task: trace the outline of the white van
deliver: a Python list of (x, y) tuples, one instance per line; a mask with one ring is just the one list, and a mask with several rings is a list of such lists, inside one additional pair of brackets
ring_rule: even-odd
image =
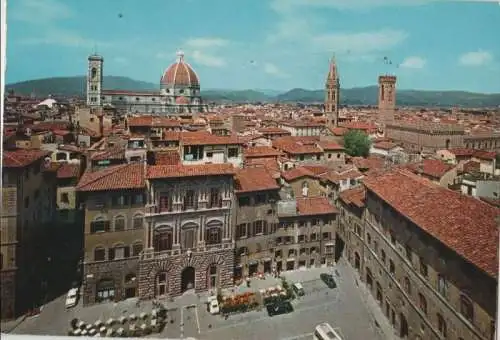
[(314, 332), (313, 339), (316, 340), (342, 340), (344, 339), (340, 336), (340, 332), (339, 328), (335, 329), (328, 323), (322, 323), (318, 325), (317, 325)]

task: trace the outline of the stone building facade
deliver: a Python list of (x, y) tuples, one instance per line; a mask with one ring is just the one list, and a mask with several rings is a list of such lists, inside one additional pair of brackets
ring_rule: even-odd
[[(344, 253), (376, 300), (400, 337), (411, 339), (471, 339), (492, 340), (495, 332), (498, 236), (494, 219), (499, 210), (481, 202), (437, 186), (406, 171), (396, 170), (365, 181), (365, 188), (357, 188), (342, 193), (340, 199), (340, 214), (339, 239), (346, 243)], [(425, 193), (427, 199), (424, 203), (414, 196), (414, 192)], [(483, 251), (478, 253), (474, 249), (480, 245)], [(466, 219), (475, 223), (463, 223)]]
[(306, 268), (310, 268), (324, 266), (330, 266), (334, 264), (335, 244), (335, 235), (337, 227), (337, 216), (338, 210), (330, 203), (326, 197), (304, 197), (295, 199), (285, 199), (278, 202), (277, 213), (279, 222), (277, 228), (274, 233), (274, 260), (277, 272)]
[(177, 166), (151, 165), (148, 170), (148, 209), (146, 214), (147, 232), (147, 247), (141, 257), (139, 281), (140, 290), (139, 294), (141, 298), (150, 298), (154, 296), (177, 296), (190, 289), (197, 291), (215, 290), (233, 285), (232, 271), (234, 264), (232, 233), (233, 180), (234, 170), (232, 164), (206, 164)]
[[(326, 124), (329, 127), (338, 127), (339, 121), (340, 97), (340, 80), (337, 71), (337, 67), (336, 62), (334, 58), (330, 61), (329, 72), (325, 84), (325, 112), (327, 121)], [(319, 132), (314, 135), (319, 135)]]
[(410, 151), (417, 152), (428, 152), (433, 153), (440, 149), (459, 148), (464, 147), (464, 140), (465, 132), (463, 128), (458, 126), (432, 123), (402, 123), (397, 122), (386, 125), (386, 137), (401, 143), (401, 146)]
[(234, 275), (236, 280), (252, 276), (259, 273), (271, 273), (274, 265), (274, 232), (277, 228), (278, 220), (276, 212), (276, 204), (279, 199), (279, 186), (276, 181), (265, 168), (246, 168), (238, 171), (235, 179), (236, 189), (234, 233), (235, 243), (235, 264)]
[(32, 149), (5, 150), (2, 154), (2, 193), (0, 261), (1, 319), (12, 319), (29, 309), (40, 304), (40, 297), (45, 293), (40, 287), (46, 278), (47, 258), (46, 254), (47, 246), (45, 242), (50, 234), (49, 225), (55, 220), (56, 202), (56, 174), (57, 168), (52, 166), (50, 159), (50, 152)]
[[(144, 178), (144, 169), (142, 164), (124, 164), (106, 168), (92, 172), (88, 171), (83, 175), (77, 187), (79, 199), (84, 205), (85, 222), (84, 227), (84, 262), (83, 301), (85, 305), (108, 300), (117, 301), (136, 296), (138, 292), (137, 282), (139, 255), (143, 251), (145, 240), (145, 226), (144, 222), (145, 208), (146, 186)], [(136, 184), (122, 183), (128, 177), (137, 178)]]
[(379, 88), (378, 101), (378, 106), (381, 123), (382, 123), (384, 127), (384, 132), (388, 125), (394, 123), (394, 118), (396, 103), (396, 76), (388, 75), (381, 75), (378, 79)]

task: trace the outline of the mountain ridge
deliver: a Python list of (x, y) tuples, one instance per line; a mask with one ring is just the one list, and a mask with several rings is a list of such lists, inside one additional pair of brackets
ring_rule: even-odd
[[(288, 91), (250, 89), (246, 90), (214, 89), (201, 90), (201, 94), (205, 101), (214, 102), (231, 102), (236, 103), (259, 102), (280, 102), (289, 103), (293, 102), (312, 103), (323, 103), (325, 94), (323, 89), (314, 90), (295, 88)], [(397, 90), (397, 99), (398, 105), (417, 106), (450, 106), (473, 107), (500, 107), (500, 93), (487, 94), (464, 91), (402, 90)], [(59, 77), (35, 79), (6, 85), (6, 92), (11, 90), (17, 93), (27, 95), (32, 93), (44, 97), (49, 95), (76, 96), (84, 96), (86, 89), (86, 76), (74, 76), (72, 77)], [(377, 105), (378, 89), (376, 85), (346, 89), (341, 89), (340, 98), (342, 104), (353, 105)], [(154, 91), (158, 90), (158, 85), (148, 82), (135, 80), (127, 77), (117, 76), (104, 76), (103, 81), (103, 88), (111, 90), (121, 90)]]

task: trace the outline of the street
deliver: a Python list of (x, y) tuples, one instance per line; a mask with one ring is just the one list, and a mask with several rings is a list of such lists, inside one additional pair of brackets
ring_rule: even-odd
[[(350, 269), (345, 264), (337, 266), (339, 276), (335, 277), (338, 287), (330, 290), (319, 278), (320, 272), (332, 272), (332, 268), (318, 268), (283, 273), (290, 282), (302, 282), (306, 295), (293, 301), (294, 313), (269, 317), (265, 309), (230, 316), (227, 320), (219, 315), (212, 315), (208, 313), (204, 298), (191, 293), (178, 298), (172, 303), (167, 303), (169, 321), (166, 328), (156, 337), (161, 338), (168, 337), (172, 338), (191, 337), (210, 340), (221, 339), (278, 339), (289, 340), (310, 339), (316, 325), (322, 322), (329, 322), (334, 328), (338, 327), (345, 338), (349, 340), (366, 339), (385, 339), (380, 329), (376, 327), (373, 318), (356, 285)], [(83, 308), (80, 304), (73, 309), (65, 310), (63, 295), (44, 307), (39, 317), (27, 320), (20, 324), (14, 333), (25, 334), (65, 335), (69, 327), (70, 320), (76, 317), (87, 322), (92, 322), (134, 313), (147, 312), (153, 308), (151, 302), (141, 302), (139, 307), (136, 306), (136, 298), (117, 303), (100, 304)]]

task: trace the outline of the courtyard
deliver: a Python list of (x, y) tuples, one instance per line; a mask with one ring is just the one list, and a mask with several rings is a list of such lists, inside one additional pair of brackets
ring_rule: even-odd
[[(311, 339), (315, 326), (322, 322), (329, 322), (334, 328), (339, 328), (345, 339), (387, 339), (383, 332), (384, 326), (374, 321), (373, 309), (357, 286), (352, 268), (344, 262), (340, 262), (335, 268), (316, 268), (282, 273), (290, 283), (301, 282), (306, 294), (292, 301), (294, 312), (287, 314), (269, 317), (265, 308), (244, 313), (231, 315), (226, 319), (219, 315), (211, 315), (208, 311), (205, 303), (208, 296), (204, 294), (187, 293), (173, 301), (160, 301), (168, 308), (168, 326), (159, 334), (150, 335), (150, 337), (167, 338), (193, 337), (200, 339)], [(17, 334), (66, 335), (73, 317), (91, 323), (100, 320), (149, 312), (154, 308), (151, 301), (137, 303), (136, 298), (116, 303), (107, 303), (84, 307), (79, 303), (75, 308), (66, 310), (64, 304), (65, 296), (61, 296), (45, 306), (39, 316), (25, 320), (11, 332)], [(319, 275), (324, 272), (334, 273), (338, 288), (330, 289), (319, 279)], [(278, 281), (272, 277), (265, 280), (253, 279), (250, 289), (256, 290), (274, 285)]]

